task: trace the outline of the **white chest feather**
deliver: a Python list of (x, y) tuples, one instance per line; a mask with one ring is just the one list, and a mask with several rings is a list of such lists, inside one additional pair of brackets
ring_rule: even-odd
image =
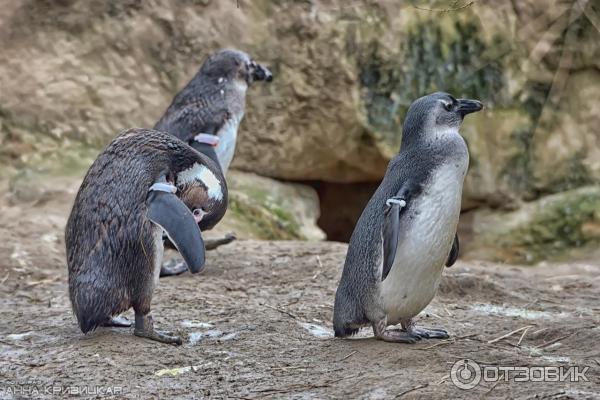
[(215, 148), (223, 172), (226, 173), (232, 161), (235, 151), (237, 136), (239, 125), (243, 117), (243, 113), (233, 117), (226, 122), (217, 134), (220, 139), (218, 146)]
[(431, 178), (421, 194), (401, 218), (402, 222), (394, 263), (388, 275), (381, 285), (381, 297), (390, 324), (398, 323), (401, 319), (413, 317), (425, 308), (433, 298), (437, 290), (443, 269), (451, 248), (459, 219), (463, 181), (468, 163), (468, 158), (461, 161), (450, 161), (433, 171)]
[(158, 225), (154, 225), (153, 230), (154, 251), (153, 280), (154, 286), (155, 288), (158, 284), (164, 253), (163, 235), (163, 231), (162, 227)]
[(223, 190), (220, 181), (210, 169), (203, 165), (195, 163), (191, 167), (183, 171), (178, 174), (178, 184), (184, 184), (191, 183), (195, 181), (202, 182), (207, 189), (208, 196), (212, 199), (221, 200), (223, 197)]

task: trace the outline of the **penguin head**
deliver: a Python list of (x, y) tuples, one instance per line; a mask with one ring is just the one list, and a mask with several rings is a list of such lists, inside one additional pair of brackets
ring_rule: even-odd
[(483, 108), (482, 103), (476, 100), (466, 99), (458, 99), (447, 93), (441, 92), (437, 92), (432, 94), (424, 96), (414, 101), (409, 108), (404, 122), (402, 142), (403, 145), (416, 141), (432, 139), (433, 136), (444, 134), (444, 132), (457, 132), (464, 118), (467, 114), (479, 111)]
[(253, 60), (247, 53), (238, 50), (224, 49), (210, 56), (203, 64), (200, 70), (201, 74), (215, 80), (217, 83), (221, 83), (225, 80), (232, 82), (236, 81), (244, 83), (248, 85), (255, 81), (272, 81), (272, 74), (269, 69)]
[(180, 198), (192, 213), (201, 230), (208, 230), (215, 226), (221, 219), (224, 215), (227, 207), (227, 189), (222, 179), (222, 175), (214, 173), (212, 169), (205, 165), (195, 163), (192, 167), (177, 174), (177, 187)]

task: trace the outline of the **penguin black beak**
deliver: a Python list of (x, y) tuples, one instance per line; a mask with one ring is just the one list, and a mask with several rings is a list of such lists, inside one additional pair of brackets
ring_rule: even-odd
[(458, 102), (457, 112), (461, 114), (463, 117), (468, 114), (479, 111), (483, 108), (483, 104), (479, 101), (470, 99), (459, 99)]
[(256, 64), (253, 75), (254, 80), (258, 81), (262, 81), (263, 80), (267, 82), (272, 82), (273, 78), (271, 71), (267, 68), (260, 64)]

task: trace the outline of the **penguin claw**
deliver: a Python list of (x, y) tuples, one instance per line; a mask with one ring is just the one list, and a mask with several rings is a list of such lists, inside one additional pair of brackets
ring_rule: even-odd
[(422, 338), (429, 339), (446, 339), (450, 337), (447, 331), (441, 328), (423, 328), (413, 327), (407, 331), (412, 335), (418, 336)]
[(413, 344), (422, 339), (421, 337), (414, 335), (398, 330), (384, 330), (378, 338), (386, 342), (403, 343)]
[(386, 329), (387, 323), (387, 318), (382, 319), (373, 324), (373, 330), (376, 338), (388, 342), (401, 343), (405, 343), (412, 344), (421, 339), (421, 337), (399, 329), (389, 328), (391, 329)]
[(182, 341), (181, 337), (173, 335), (168, 335), (167, 333), (153, 330), (150, 331), (134, 329), (134, 335), (163, 343), (169, 344), (182, 345)]
[(153, 325), (153, 318), (149, 315), (141, 315), (136, 313), (136, 320), (134, 332), (134, 335), (156, 341), (168, 344), (182, 345), (182, 341), (181, 337), (154, 330)]

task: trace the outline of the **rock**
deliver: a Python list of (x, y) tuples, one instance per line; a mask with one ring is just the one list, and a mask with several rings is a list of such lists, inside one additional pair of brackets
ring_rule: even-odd
[(471, 233), (469, 240), (463, 241), (467, 258), (490, 259), (512, 263), (524, 263), (531, 264), (542, 260), (563, 258), (581, 253), (578, 249), (593, 250), (600, 242), (600, 186), (594, 185), (546, 196), (541, 199), (522, 205), (518, 210), (510, 212), (502, 212), (487, 210), (476, 211), (468, 217)]
[[(593, 113), (600, 91), (597, 69), (600, 57), (595, 29), (587, 17), (592, 11), (573, 6), (574, 2), (527, 1), (497, 5), (475, 4), (456, 11), (441, 13), (383, 2), (361, 2), (350, 8), (341, 0), (328, 3), (283, 1), (223, 2), (209, 1), (182, 3), (175, 0), (159, 0), (149, 3), (90, 0), (46, 1), (25, 6), (17, 0), (6, 0), (1, 17), (0, 85), (5, 96), (0, 111), (2, 143), (24, 142), (21, 146), (9, 145), (1, 152), (7, 157), (51, 149), (34, 145), (42, 133), (52, 140), (78, 139), (97, 146), (104, 145), (118, 130), (135, 126), (152, 126), (168, 105), (174, 94), (190, 79), (207, 53), (234, 44), (272, 67), (276, 81), (252, 88), (234, 167), (285, 180), (313, 180), (342, 183), (379, 181), (389, 160), (398, 150), (402, 118), (411, 101), (428, 92), (443, 89), (455, 94), (482, 98), (488, 109), (479, 122), (467, 120), (465, 130), (473, 145), (472, 175), (465, 191), (467, 207), (483, 203), (496, 206), (500, 197), (532, 199), (540, 192), (552, 192), (556, 180), (566, 180), (574, 170), (583, 177), (577, 185), (599, 178), (594, 134), (575, 133), (562, 140), (563, 132), (592, 131), (597, 119)], [(567, 144), (552, 175), (548, 177), (546, 155), (560, 143)], [(544, 105), (549, 93), (563, 87), (567, 90), (557, 99), (561, 114)], [(475, 127), (486, 131), (484, 138), (474, 138)], [(574, 166), (572, 151), (577, 151), (581, 163)], [(447, 2), (437, 1), (431, 7), (448, 7)], [(34, 140), (20, 139), (34, 134)]]
[(236, 171), (230, 171), (227, 176), (229, 192), (229, 204), (227, 212), (224, 218), (209, 235), (214, 236), (218, 233), (235, 232), (238, 238), (251, 239), (270, 239), (274, 240), (283, 239), (322, 240), (326, 237), (324, 232), (317, 226), (316, 222), (319, 216), (319, 200), (315, 190), (305, 185), (281, 182), (253, 174)]
[(555, 107), (545, 107), (532, 137), (532, 146), (533, 152), (531, 161), (536, 167), (533, 172), (534, 185), (537, 189), (557, 192), (600, 181), (600, 89), (598, 83), (600, 79), (600, 70), (585, 70), (570, 75), (564, 83), (564, 88), (555, 96), (560, 96), (560, 100)]

